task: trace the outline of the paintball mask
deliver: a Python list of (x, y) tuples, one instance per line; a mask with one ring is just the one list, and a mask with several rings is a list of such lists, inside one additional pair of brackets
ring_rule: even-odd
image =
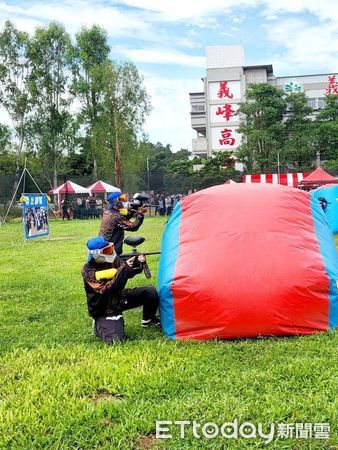
[(128, 209), (124, 207), (124, 206), (123, 202), (127, 202), (127, 199), (126, 194), (122, 194), (118, 199), (117, 203), (116, 201), (116, 206), (118, 209), (120, 214), (124, 216), (127, 216), (129, 213)]
[(115, 206), (118, 210), (121, 215), (126, 216), (130, 213), (129, 212), (128, 209), (124, 207), (123, 203), (119, 200), (115, 203)]
[(116, 257), (116, 253), (114, 249), (114, 245), (113, 244), (109, 244), (108, 246), (101, 249), (98, 249), (90, 251), (90, 252), (94, 258), (95, 259), (99, 261), (104, 262), (113, 263)]
[(98, 236), (89, 240), (87, 243), (87, 247), (89, 250), (88, 262), (93, 258), (100, 262), (104, 262), (113, 263), (116, 257), (116, 253), (113, 244), (105, 240), (102, 236)]

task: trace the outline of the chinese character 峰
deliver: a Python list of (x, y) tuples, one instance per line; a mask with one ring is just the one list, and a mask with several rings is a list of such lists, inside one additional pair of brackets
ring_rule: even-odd
[(237, 112), (233, 109), (231, 104), (227, 104), (222, 107), (218, 107), (217, 112), (216, 110), (216, 115), (222, 115), (227, 121), (231, 120), (229, 119)]

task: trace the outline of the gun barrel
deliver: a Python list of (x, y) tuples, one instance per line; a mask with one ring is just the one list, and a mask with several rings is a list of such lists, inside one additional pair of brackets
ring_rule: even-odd
[(130, 253), (125, 253), (118, 256), (123, 259), (127, 259), (135, 256), (146, 255), (144, 256), (151, 255), (157, 255), (162, 253), (160, 252), (134, 252)]

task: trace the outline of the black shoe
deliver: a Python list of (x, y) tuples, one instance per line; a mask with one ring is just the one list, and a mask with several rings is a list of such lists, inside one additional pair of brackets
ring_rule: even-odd
[(146, 328), (152, 325), (156, 326), (160, 326), (161, 325), (161, 321), (159, 317), (155, 316), (154, 318), (148, 319), (147, 320), (143, 319), (141, 321), (141, 326), (144, 328)]

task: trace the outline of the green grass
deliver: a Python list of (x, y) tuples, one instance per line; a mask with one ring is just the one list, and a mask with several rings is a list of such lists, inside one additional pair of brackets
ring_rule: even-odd
[[(303, 337), (258, 339), (218, 342), (171, 342), (158, 330), (140, 329), (140, 310), (125, 313), (128, 342), (109, 347), (92, 336), (91, 321), (87, 314), (80, 270), (86, 258), (85, 240), (97, 233), (99, 221), (53, 222), (51, 240), (24, 241), (20, 224), (10, 224), (0, 228), (0, 449), (146, 449), (155, 448), (178, 449), (232, 448), (315, 449), (334, 449), (338, 444), (337, 421), (337, 368), (336, 364), (338, 332)], [(172, 430), (173, 438), (169, 440), (154, 440), (155, 420), (195, 420), (202, 424), (211, 421), (221, 424), (236, 419), (241, 423), (248, 421), (267, 427), (270, 423), (331, 422), (330, 441), (291, 439), (275, 440), (267, 446), (262, 439), (195, 439), (189, 429), (186, 439), (180, 440), (178, 428)], [(143, 248), (150, 251), (158, 249), (165, 221), (160, 218), (148, 218), (139, 233), (147, 238)], [(152, 283), (156, 283), (158, 256), (149, 259), (153, 275)], [(131, 280), (130, 287), (146, 283), (143, 275)]]

